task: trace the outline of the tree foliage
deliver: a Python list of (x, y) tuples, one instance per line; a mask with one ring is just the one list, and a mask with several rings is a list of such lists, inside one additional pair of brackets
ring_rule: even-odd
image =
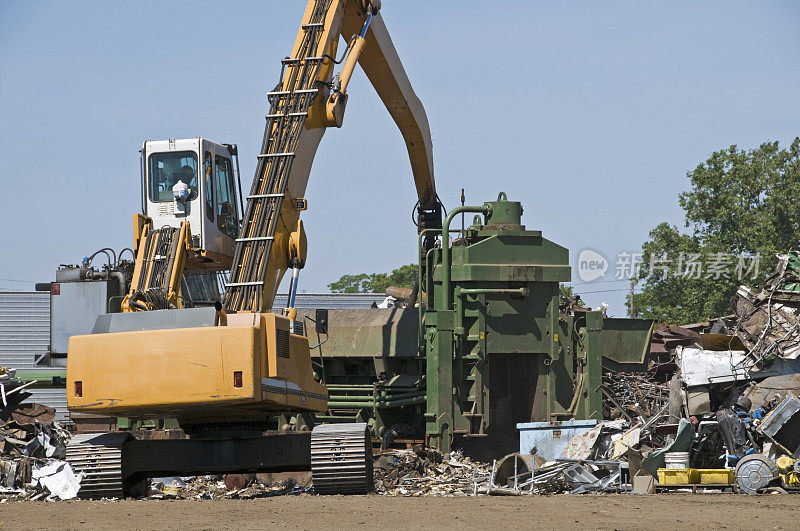
[(643, 244), (641, 270), (638, 277), (644, 280), (644, 286), (641, 293), (634, 295), (634, 314), (672, 324), (686, 324), (729, 313), (728, 302), (737, 285), (736, 280), (721, 278), (713, 280), (685, 275), (668, 274), (664, 271), (656, 269), (660, 264), (654, 258), (666, 255), (679, 260), (681, 256), (700, 255), (699, 263), (708, 263), (708, 251), (695, 235), (682, 234), (677, 227), (662, 222), (650, 232), (650, 240)]
[(408, 264), (395, 269), (390, 273), (376, 273), (368, 274), (364, 273), (353, 275), (344, 275), (338, 280), (328, 285), (328, 288), (334, 293), (384, 293), (389, 286), (412, 288), (417, 281), (418, 277), (418, 265), (414, 264)]
[[(734, 146), (714, 153), (687, 175), (691, 188), (679, 196), (679, 202), (684, 211), (689, 234), (683, 233), (675, 226), (662, 222), (650, 232), (650, 239), (643, 244), (641, 270), (637, 277), (644, 282), (642, 292), (633, 296), (635, 314), (678, 325), (701, 321), (731, 313), (730, 300), (740, 282), (756, 287), (775, 266), (777, 254), (800, 248), (800, 188), (800, 138), (796, 138), (788, 148), (781, 149), (777, 141), (764, 143), (756, 149), (745, 151)], [(693, 255), (706, 267), (718, 257), (724, 255), (731, 257), (730, 274), (713, 277), (703, 274), (698, 278), (685, 274), (686, 258)], [(753, 269), (740, 281), (734, 273), (737, 261), (733, 256), (758, 255), (758, 273)], [(667, 274), (661, 267), (665, 265), (659, 258), (668, 257), (673, 274)]]
[(575, 294), (573, 286), (569, 286), (565, 284), (559, 284), (559, 293), (560, 297), (564, 297), (564, 298), (573, 296), (577, 295)]

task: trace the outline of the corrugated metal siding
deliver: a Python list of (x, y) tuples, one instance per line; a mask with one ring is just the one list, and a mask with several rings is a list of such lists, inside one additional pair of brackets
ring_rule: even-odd
[[(0, 365), (18, 369), (35, 369), (34, 361), (49, 350), (50, 334), (50, 294), (46, 292), (0, 292)], [(26, 402), (36, 402), (56, 409), (56, 419), (62, 422), (68, 418), (66, 388), (27, 388), (32, 395)]]
[(27, 390), (33, 395), (26, 400), (26, 402), (33, 402), (56, 408), (56, 420), (63, 423), (68, 417), (66, 388), (28, 388)]
[[(374, 301), (377, 305), (385, 300), (386, 295), (377, 293), (297, 293), (295, 300), (295, 308), (300, 309), (358, 309), (369, 308)], [(288, 293), (276, 294), (273, 310), (280, 310), (287, 303)]]
[(50, 292), (0, 292), (0, 365), (20, 369), (34, 368), (35, 359), (49, 350), (50, 332)]

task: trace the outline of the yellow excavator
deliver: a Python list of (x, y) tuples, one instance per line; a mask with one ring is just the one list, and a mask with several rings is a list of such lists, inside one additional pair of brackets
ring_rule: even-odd
[[(316, 149), (327, 127), (341, 127), (348, 96), (347, 88), (356, 64), (360, 65), (397, 124), (406, 143), (418, 196), (419, 229), (441, 227), (441, 205), (435, 192), (431, 138), (425, 110), (413, 90), (381, 16), (379, 0), (309, 0), (290, 56), (281, 61), (280, 83), (268, 94), (269, 106), (263, 143), (250, 193), (237, 202), (230, 156), (237, 148), (198, 139), (146, 142), (142, 151), (143, 215), (135, 216), (136, 270), (122, 313), (101, 315), (90, 334), (69, 339), (67, 394), (70, 412), (141, 418), (176, 418), (187, 435), (186, 439), (156, 440), (133, 436), (128, 432), (76, 435), (68, 447), (67, 456), (74, 468), (85, 473), (80, 495), (88, 497), (136, 495), (149, 476), (311, 469), (316, 492), (365, 492), (371, 487), (371, 439), (365, 423), (320, 425), (312, 431), (270, 432), (270, 420), (277, 414), (325, 412), (329, 393), (313, 370), (308, 339), (295, 319), (294, 298), (306, 256), (306, 238), (299, 214), (308, 207), (304, 195)], [(184, 269), (230, 270), (223, 300), (213, 308), (181, 308), (180, 280)], [(292, 272), (289, 301), (282, 314), (270, 313), (279, 283), (289, 268)], [(340, 35), (348, 45), (339, 56)], [(235, 226), (239, 209), (244, 212), (237, 231)]]

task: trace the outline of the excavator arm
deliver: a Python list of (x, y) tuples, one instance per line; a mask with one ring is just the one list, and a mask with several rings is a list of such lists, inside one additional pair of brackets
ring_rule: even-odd
[[(364, 72), (397, 125), (405, 141), (421, 208), (435, 210), (439, 203), (435, 188), (431, 134), (425, 109), (413, 89), (384, 23), (379, 13), (372, 18), (366, 33), (366, 42), (358, 61)], [(357, 33), (359, 17), (356, 2), (351, 2), (342, 25), (341, 35), (346, 39), (351, 35)]]
[[(302, 224), (298, 224), (300, 213), (307, 206), (304, 197), (312, 163), (323, 134), (328, 127), (341, 127), (348, 95), (347, 88), (356, 64), (360, 64), (403, 135), (407, 148), (419, 200), (420, 228), (441, 226), (441, 211), (435, 188), (431, 136), (425, 110), (413, 90), (379, 12), (380, 4), (377, 0), (310, 0), (307, 5), (291, 56), (282, 60), (281, 79), (276, 89), (268, 94), (270, 105), (262, 146), (239, 237), (236, 242), (230, 280), (226, 287), (225, 306), (228, 310), (257, 312), (269, 310), (282, 277), (290, 266), (290, 243), (293, 233), (302, 232)], [(343, 58), (341, 73), (334, 74), (340, 35), (348, 43)]]

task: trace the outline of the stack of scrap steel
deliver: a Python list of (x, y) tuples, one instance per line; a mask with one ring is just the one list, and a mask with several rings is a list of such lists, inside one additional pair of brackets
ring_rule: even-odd
[(738, 321), (734, 329), (734, 333), (747, 349), (750, 363), (757, 368), (767, 367), (777, 359), (796, 359), (800, 354), (800, 252), (795, 251), (780, 256), (775, 272), (766, 280), (764, 288), (758, 294), (746, 286), (740, 286), (732, 302)]
[(29, 499), (67, 499), (76, 497), (81, 478), (75, 475), (70, 466), (64, 461), (67, 442), (71, 435), (54, 421), (55, 409), (38, 404), (23, 402), (30, 394), (21, 390), (29, 385), (16, 380), (12, 369), (0, 368), (0, 499), (16, 498)]
[(583, 460), (627, 459), (633, 477), (644, 474), (656, 478), (655, 487), (662, 489), (692, 487), (731, 489), (751, 493), (779, 489), (783, 491), (800, 490), (800, 439), (800, 335), (800, 251), (779, 257), (778, 266), (759, 292), (741, 285), (732, 301), (735, 314), (717, 318), (709, 322), (680, 326), (659, 325), (654, 331), (651, 346), (651, 370), (643, 375), (606, 373), (603, 380), (606, 417), (625, 422), (626, 453), (615, 456), (601, 450)]
[(697, 344), (700, 340), (699, 330), (703, 329), (708, 323), (683, 326), (660, 324), (654, 328), (650, 346), (650, 364), (649, 369), (655, 380), (665, 382), (669, 380), (676, 372), (675, 357), (677, 347)]
[(602, 390), (604, 397), (604, 417), (610, 419), (624, 417), (630, 420), (639, 415), (649, 415), (661, 409), (669, 400), (670, 389), (668, 384), (657, 380), (652, 373), (604, 372)]
[(294, 476), (280, 481), (271, 481), (260, 474), (230, 474), (225, 476), (213, 476), (171, 477), (153, 478), (150, 483), (150, 492), (147, 498), (154, 499), (249, 499), (306, 493), (311, 490), (311, 485), (301, 485)]
[[(602, 422), (595, 427), (574, 436), (557, 457), (546, 460), (536, 455), (512, 454), (493, 464), (489, 483), (476, 480), (474, 490), (478, 494), (501, 495), (526, 495), (555, 493), (632, 492), (648, 493), (659, 490), (680, 489), (727, 491), (752, 493), (800, 491), (800, 459), (794, 458), (800, 453), (800, 400), (792, 394), (767, 393), (760, 393), (757, 403), (740, 394), (732, 394), (717, 411), (676, 421), (667, 412), (668, 404), (648, 415)], [(800, 378), (793, 383), (800, 388)]]
[[(763, 288), (757, 292), (746, 286), (740, 286), (732, 300), (734, 315), (719, 318), (700, 332), (700, 340), (693, 345), (683, 344), (676, 348), (675, 355), (682, 396), (682, 413), (694, 426), (695, 432), (688, 459), (690, 470), (697, 470), (701, 480), (704, 469), (728, 470), (732, 482), (740, 492), (762, 492), (769, 489), (800, 490), (800, 462), (794, 461), (800, 452), (800, 401), (795, 397), (800, 391), (800, 253), (792, 252), (780, 257), (775, 272), (768, 277)], [(675, 472), (662, 476), (663, 481), (677, 481)], [(691, 472), (679, 481), (690, 482)]]
[(465, 496), (474, 494), (476, 482), (481, 483), (488, 481), (490, 469), (488, 465), (474, 462), (459, 452), (453, 452), (443, 455), (434, 449), (417, 445), (411, 449), (383, 451), (374, 464), (376, 493), (387, 495), (412, 496)]

